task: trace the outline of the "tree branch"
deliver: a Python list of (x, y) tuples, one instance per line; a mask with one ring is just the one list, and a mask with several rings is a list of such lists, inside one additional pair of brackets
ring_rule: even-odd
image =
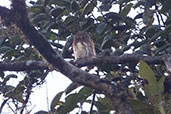
[(98, 55), (94, 57), (81, 59), (74, 62), (73, 64), (74, 64), (78, 67), (80, 67), (92, 65), (110, 64), (123, 64), (127, 63), (136, 62), (138, 63), (141, 59), (142, 60), (149, 64), (164, 64), (164, 60), (165, 62), (166, 58), (171, 57), (171, 55), (167, 54), (169, 55), (153, 56), (145, 56), (138, 54), (124, 54), (126, 55), (118, 56), (98, 56)]
[[(92, 65), (110, 64), (123, 64), (133, 62), (139, 62), (139, 60), (143, 60), (149, 64), (164, 64), (165, 58), (171, 57), (171, 55), (166, 55), (151, 57), (153, 56), (145, 56), (134, 54), (128, 54), (130, 55), (116, 56), (109, 56), (97, 57), (99, 56), (87, 58), (75, 61), (76, 62), (72, 62), (72, 64), (77, 65), (75, 66), (80, 67)], [(41, 61), (30, 60), (28, 61), (24, 61), (9, 63), (0, 63), (0, 69), (4, 71), (18, 71), (35, 70), (48, 69), (48, 65), (45, 62)]]
[(48, 69), (48, 65), (45, 63), (41, 61), (38, 61), (30, 60), (28, 61), (24, 62), (26, 61), (21, 62), (7, 63), (0, 63), (0, 69), (3, 71), (25, 71), (28, 70), (26, 71), (31, 70), (35, 70)]
[[(125, 54), (127, 55), (117, 56), (103, 56), (99, 57), (98, 55), (94, 57), (87, 58), (75, 61), (76, 62), (70, 62), (73, 64), (78, 67), (82, 67), (86, 66), (108, 64), (122, 64), (134, 62), (139, 62), (139, 60), (143, 60), (149, 64), (164, 64), (165, 58), (167, 58), (171, 57), (171, 55), (167, 55), (155, 56), (146, 56), (135, 54)], [(4, 71), (20, 71), (33, 70), (37, 70), (48, 69), (48, 66), (45, 62), (41, 61), (30, 60), (28, 61), (21, 61), (10, 63), (0, 63), (0, 69)]]
[(10, 19), (9, 18), (10, 14), (10, 10), (4, 7), (1, 7), (0, 5), (0, 15), (2, 19), (3, 19), (5, 24), (8, 25), (11, 23)]

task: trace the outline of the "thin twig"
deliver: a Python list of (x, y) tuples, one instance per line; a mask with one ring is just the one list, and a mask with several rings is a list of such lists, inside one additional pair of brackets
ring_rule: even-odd
[[(96, 92), (97, 91), (93, 90), (93, 93), (91, 105), (89, 114), (92, 114), (93, 110), (93, 107), (95, 103)], [(97, 76), (100, 77), (99, 72), (99, 70), (96, 70)]]
[(18, 113), (14, 111), (8, 102), (7, 103), (7, 104), (11, 111), (15, 114), (16, 114)]
[(162, 22), (165, 27), (165, 24), (162, 14), (159, 12), (158, 12)]
[(0, 114), (2, 113), (2, 110), (5, 105), (9, 99), (5, 99), (2, 103), (0, 107)]
[(158, 13), (156, 11), (156, 16), (158, 21), (159, 27), (161, 24), (160, 23), (160, 19)]
[(92, 114), (93, 110), (93, 105), (94, 107), (96, 93), (94, 89), (93, 92), (93, 93), (91, 105), (89, 114)]
[(47, 82), (45, 82), (46, 86), (46, 99), (48, 112), (50, 111), (49, 107), (49, 103), (48, 92)]
[(27, 88), (27, 92), (26, 99), (24, 101), (22, 108), (20, 112), (20, 114), (22, 114), (25, 108), (26, 108), (26, 104), (27, 104), (31, 94), (31, 84), (30, 87)]

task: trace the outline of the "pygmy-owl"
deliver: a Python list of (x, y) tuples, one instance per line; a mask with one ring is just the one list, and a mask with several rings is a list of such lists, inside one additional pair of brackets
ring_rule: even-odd
[[(76, 60), (81, 59), (88, 57), (91, 57), (96, 55), (94, 42), (93, 41), (88, 33), (83, 31), (80, 31), (76, 33), (74, 37), (73, 44), (73, 50), (74, 56)], [(91, 69), (89, 66), (88, 69)]]

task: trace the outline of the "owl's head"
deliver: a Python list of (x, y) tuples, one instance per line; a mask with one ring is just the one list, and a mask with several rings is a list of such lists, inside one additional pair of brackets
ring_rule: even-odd
[(74, 38), (77, 40), (85, 40), (90, 38), (89, 34), (87, 32), (83, 31), (80, 31), (76, 33)]

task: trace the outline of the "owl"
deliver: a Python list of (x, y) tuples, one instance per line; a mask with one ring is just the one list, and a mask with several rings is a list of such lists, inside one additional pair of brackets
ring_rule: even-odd
[[(76, 60), (81, 59), (88, 57), (91, 57), (96, 55), (94, 42), (93, 41), (88, 33), (83, 31), (80, 31), (76, 33), (74, 37), (73, 44), (73, 50), (74, 56)], [(90, 69), (92, 68), (89, 68), (93, 66), (91, 66), (87, 68)]]

